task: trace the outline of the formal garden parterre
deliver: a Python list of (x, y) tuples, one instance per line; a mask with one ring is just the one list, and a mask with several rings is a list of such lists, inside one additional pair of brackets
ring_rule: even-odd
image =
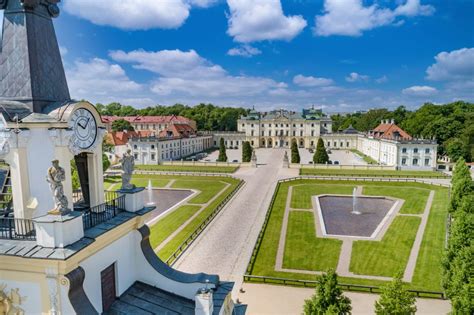
[[(446, 237), (446, 221), (449, 199), (449, 188), (413, 182), (349, 181), (306, 179), (299, 178), (289, 181), (281, 182), (278, 186), (263, 229), (247, 271), (249, 275), (302, 280), (315, 280), (315, 275), (330, 269), (338, 270), (341, 283), (357, 285), (380, 286), (393, 278), (397, 272), (402, 271), (410, 289), (441, 292), (441, 263)], [(354, 188), (358, 188), (366, 196), (384, 196), (402, 201), (399, 208), (386, 223), (385, 230), (377, 239), (364, 239), (324, 236), (318, 234), (318, 217), (314, 208), (313, 196), (329, 194), (351, 195)]]
[[(135, 174), (132, 179), (132, 183), (138, 186), (147, 187), (150, 183), (154, 190), (191, 190), (193, 194), (161, 215), (156, 219), (149, 222), (151, 232), (150, 237), (151, 244), (158, 256), (164, 261), (170, 264), (174, 263), (179, 256), (186, 248), (198, 235), (232, 196), (242, 185), (244, 181), (228, 176), (195, 176), (155, 175)], [(111, 190), (119, 189), (120, 185), (120, 178), (116, 177), (112, 177), (105, 180), (106, 189)]]

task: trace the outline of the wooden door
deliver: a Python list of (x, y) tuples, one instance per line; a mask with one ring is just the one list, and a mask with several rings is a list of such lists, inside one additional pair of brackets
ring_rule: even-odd
[(108, 311), (111, 306), (114, 302), (116, 298), (115, 277), (115, 264), (112, 264), (101, 272), (101, 282), (102, 296), (102, 300), (103, 312)]

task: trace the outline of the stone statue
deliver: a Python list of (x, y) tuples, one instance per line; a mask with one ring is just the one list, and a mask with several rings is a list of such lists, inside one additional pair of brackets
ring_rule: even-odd
[(65, 181), (66, 177), (65, 170), (60, 166), (58, 160), (52, 161), (52, 166), (48, 169), (47, 176), (47, 182), (49, 183), (51, 191), (52, 191), (55, 208), (49, 212), (51, 214), (64, 215), (70, 212), (70, 210), (68, 207), (68, 202), (67, 198), (64, 193), (64, 190), (62, 182)]
[(257, 166), (257, 157), (255, 151), (256, 150), (252, 150), (251, 161), (252, 166), (256, 168)]
[(287, 151), (285, 151), (283, 159), (283, 163), (284, 162), (288, 163), (289, 161), (289, 160), (288, 156)]
[(130, 182), (133, 174), (135, 163), (135, 159), (133, 155), (132, 156), (131, 151), (129, 148), (126, 153), (125, 153), (120, 161), (121, 163), (123, 172), (122, 177), (122, 185), (121, 189), (126, 190), (130, 190), (135, 188), (135, 185), (131, 184)]

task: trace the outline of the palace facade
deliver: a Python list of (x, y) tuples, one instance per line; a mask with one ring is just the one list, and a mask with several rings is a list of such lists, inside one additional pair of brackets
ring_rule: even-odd
[(351, 126), (345, 130), (337, 132), (332, 132), (332, 120), (320, 110), (312, 108), (305, 109), (300, 113), (281, 109), (265, 113), (260, 113), (253, 110), (249, 112), (248, 116), (242, 117), (238, 120), (238, 132), (214, 132), (214, 146), (218, 146), (221, 137), (223, 138), (227, 148), (240, 148), (244, 141), (249, 141), (254, 148), (289, 148), (292, 141), (296, 141), (299, 148), (314, 149), (319, 138), (323, 139), (326, 148), (332, 150), (336, 149), (355, 150), (371, 158), (380, 164), (406, 169), (435, 169), (437, 160), (437, 143), (435, 139), (414, 138), (395, 124), (395, 120), (383, 120), (375, 129), (365, 133), (359, 132)]

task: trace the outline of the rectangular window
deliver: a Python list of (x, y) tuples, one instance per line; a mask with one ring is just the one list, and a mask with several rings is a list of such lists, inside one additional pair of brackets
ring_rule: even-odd
[(414, 166), (418, 165), (418, 159), (413, 159), (413, 164)]
[(348, 143), (347, 141), (346, 146), (349, 147), (350, 145), (349, 141)]
[(430, 164), (430, 159), (425, 159), (425, 163), (424, 164), (425, 166), (429, 166)]
[(337, 148), (337, 143), (336, 142), (333, 143), (335, 148), (336, 146)]
[(430, 154), (430, 149), (428, 148), (425, 149), (425, 154)]
[(407, 153), (407, 148), (402, 148), (402, 153)]
[(418, 148), (414, 148), (413, 152), (416, 154), (418, 153)]
[(155, 154), (151, 154), (151, 160), (155, 160)]
[(406, 158), (402, 158), (402, 165), (406, 165)]

